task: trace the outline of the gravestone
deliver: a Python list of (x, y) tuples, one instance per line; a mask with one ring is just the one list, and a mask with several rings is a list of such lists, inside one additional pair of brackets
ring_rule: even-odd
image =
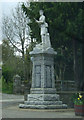
[[(30, 90), (30, 94), (28, 94), (27, 99), (27, 101), (24, 101), (24, 104), (20, 104), (19, 107), (22, 108), (30, 108), (47, 109), (52, 109), (63, 108), (67, 108), (67, 105), (63, 104), (61, 100), (60, 102), (59, 96), (60, 95), (56, 94), (55, 82), (54, 75), (54, 57), (57, 53), (51, 46), (49, 34), (47, 29), (48, 25), (46, 27), (45, 17), (43, 14), (43, 11), (39, 11), (41, 12), (40, 15), (41, 15), (39, 20), (40, 21), (36, 20), (37, 23), (40, 23), (41, 27), (41, 35), (42, 43), (35, 45), (37, 46), (32, 49), (34, 50), (30, 52), (30, 54), (32, 58), (31, 58), (33, 63), (32, 76), (32, 85)], [(42, 25), (41, 23), (42, 21)]]
[(13, 78), (13, 93), (16, 94), (20, 94), (21, 92), (21, 77), (19, 75), (15, 75)]

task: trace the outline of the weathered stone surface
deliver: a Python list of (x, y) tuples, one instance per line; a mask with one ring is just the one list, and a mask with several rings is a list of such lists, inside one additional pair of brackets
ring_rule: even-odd
[(31, 101), (58, 101), (59, 99), (59, 95), (55, 94), (29, 94), (28, 97), (28, 99), (26, 100)]
[(67, 106), (67, 105), (64, 104), (60, 105), (32, 105), (20, 104), (19, 107), (22, 108), (26, 108), (39, 109), (64, 109), (65, 108), (66, 110)]
[[(32, 80), (32, 84), (31, 93), (35, 92), (35, 89), (33, 88), (43, 88), (41, 89), (46, 88), (51, 88), (55, 89), (55, 85), (54, 74), (54, 58), (52, 57), (55, 57), (49, 54), (45, 54), (41, 53), (43, 54), (39, 53), (41, 54), (35, 54), (37, 55), (33, 56), (33, 65)], [(46, 91), (48, 90), (44, 90), (44, 92)], [(51, 91), (52, 93), (52, 90)]]
[(33, 94), (44, 94), (42, 93), (49, 94), (55, 94), (56, 93), (56, 89), (54, 88), (31, 88), (30, 93)]
[(24, 103), (27, 105), (62, 105), (62, 101), (25, 101)]
[(18, 92), (20, 95), (21, 91), (21, 77), (19, 75), (15, 75), (13, 78), (13, 93), (17, 94)]
[(33, 48), (33, 51), (30, 52), (30, 55), (42, 54), (46, 54), (55, 55), (57, 54), (57, 52), (53, 50), (55, 49), (48, 47), (50, 48), (46, 48), (45, 50), (40, 49), (37, 47)]
[(32, 86), (30, 90), (30, 94), (28, 94), (27, 101), (24, 102), (24, 104), (20, 104), (19, 107), (22, 108), (28, 108), (45, 109), (50, 109), (65, 108), (68, 106), (63, 104), (62, 105), (62, 101), (60, 101), (59, 96), (60, 95), (56, 94), (55, 82), (54, 75), (54, 55), (55, 53), (53, 49), (49, 50), (49, 49), (45, 51), (44, 52), (39, 50), (40, 51), (34, 51), (37, 49), (35, 49), (29, 54), (31, 54), (33, 58), (32, 59), (33, 64), (32, 79)]

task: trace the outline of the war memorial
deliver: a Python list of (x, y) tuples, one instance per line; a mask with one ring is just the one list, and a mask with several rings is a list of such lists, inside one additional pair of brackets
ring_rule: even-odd
[(58, 109), (67, 108), (67, 105), (62, 103), (62, 100), (61, 102), (58, 94), (56, 94), (55, 82), (54, 75), (54, 57), (57, 53), (51, 46), (49, 33), (48, 32), (48, 25), (45, 20), (45, 16), (43, 14), (43, 10), (40, 10), (40, 16), (39, 20), (34, 19), (36, 20), (35, 21), (39, 24), (41, 31), (40, 36), (41, 34), (41, 41), (42, 41), (41, 43), (36, 45), (33, 49), (34, 50), (30, 52), (31, 58), (33, 64), (32, 73), (32, 83), (30, 91), (30, 94), (28, 94), (27, 99), (27, 101), (24, 101), (24, 104), (19, 104), (19, 107), (22, 108), (27, 108), (44, 109)]

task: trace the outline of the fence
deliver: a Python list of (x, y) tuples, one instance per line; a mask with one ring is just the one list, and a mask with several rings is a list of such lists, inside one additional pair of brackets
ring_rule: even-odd
[(71, 91), (75, 90), (75, 82), (70, 80), (66, 81), (62, 80), (56, 80), (56, 90), (59, 91)]

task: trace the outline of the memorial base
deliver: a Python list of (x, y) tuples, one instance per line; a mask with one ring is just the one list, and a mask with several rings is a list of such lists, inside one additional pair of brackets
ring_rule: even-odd
[(21, 108), (25, 108), (40, 109), (62, 109), (67, 108), (67, 105), (61, 103), (63, 102), (59, 100), (59, 95), (55, 94), (29, 94), (28, 96), (28, 100), (23, 103), (25, 104), (20, 104), (19, 107)]
[(54, 73), (54, 55), (58, 54), (52, 49), (54, 48), (46, 48), (45, 46), (45, 50), (38, 48), (38, 46), (34, 48), (33, 51), (30, 52), (30, 54), (32, 57), (33, 66), (32, 73), (32, 85), (30, 91), (30, 93), (27, 98), (27, 101), (24, 102), (24, 104), (20, 104), (19, 107), (22, 108), (43, 109), (58, 109), (67, 108), (67, 105), (63, 104), (61, 100), (60, 102), (59, 96), (60, 95), (56, 94), (55, 84)]

